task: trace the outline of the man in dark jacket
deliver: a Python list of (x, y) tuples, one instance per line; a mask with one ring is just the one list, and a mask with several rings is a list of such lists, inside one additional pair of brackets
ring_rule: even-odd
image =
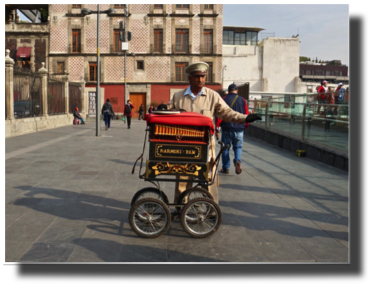
[[(234, 156), (234, 161), (233, 159), (236, 174), (240, 174), (242, 172), (241, 165), (242, 144), (243, 142), (244, 130), (249, 124), (247, 123), (243, 124), (239, 124), (231, 122), (227, 122), (217, 119), (216, 137), (220, 131), (219, 128), (221, 127), (221, 132), (222, 136), (221, 141), (226, 145), (228, 144), (233, 146)], [(235, 83), (228, 86), (228, 94), (223, 98), (226, 103), (235, 111), (244, 114), (249, 114), (247, 104), (244, 98), (238, 95), (238, 89)], [(228, 174), (230, 165), (229, 148), (223, 152), (222, 157), (222, 168), (220, 171), (220, 173)]]
[(105, 125), (105, 130), (111, 129), (110, 128), (110, 123), (111, 119), (114, 114), (113, 108), (110, 102), (110, 101), (109, 97), (106, 101), (106, 103), (104, 103), (102, 109), (102, 113), (104, 117)]
[(132, 101), (128, 100), (127, 103), (124, 108), (124, 116), (126, 117), (128, 126), (128, 129), (130, 129), (131, 123), (131, 119), (133, 115), (132, 109), (134, 108), (134, 107), (131, 102)]
[(141, 104), (139, 110), (139, 115), (138, 120), (143, 119), (143, 110), (144, 112), (143, 104)]

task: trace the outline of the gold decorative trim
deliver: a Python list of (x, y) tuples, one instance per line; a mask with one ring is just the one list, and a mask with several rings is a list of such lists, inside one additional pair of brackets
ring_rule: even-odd
[(202, 167), (195, 164), (187, 164), (183, 165), (177, 164), (163, 163), (159, 162), (154, 166), (152, 166), (152, 170), (154, 170), (155, 175), (166, 174), (180, 174), (198, 176), (199, 172), (198, 172)]

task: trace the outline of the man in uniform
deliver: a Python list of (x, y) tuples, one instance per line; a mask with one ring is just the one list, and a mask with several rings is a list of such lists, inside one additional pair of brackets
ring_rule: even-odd
[[(158, 106), (158, 110), (171, 109), (182, 109), (188, 112), (195, 112), (210, 117), (214, 122), (215, 116), (226, 122), (231, 122), (243, 124), (253, 122), (262, 118), (255, 114), (244, 115), (231, 109), (220, 96), (216, 91), (205, 87), (205, 81), (207, 73), (209, 67), (207, 63), (203, 62), (197, 62), (188, 66), (185, 71), (188, 76), (189, 83), (189, 87), (174, 94), (172, 98), (167, 105), (163, 104)], [(175, 188), (175, 202), (183, 191), (192, 187), (192, 182), (179, 182), (180, 179), (187, 180), (193, 178), (188, 176), (179, 176)], [(209, 148), (208, 160), (216, 158), (215, 147), (215, 141), (213, 136), (210, 141)], [(208, 186), (208, 189), (216, 203), (218, 203), (218, 197), (217, 184), (215, 180), (213, 185)], [(217, 172), (215, 165), (213, 168), (213, 173)]]

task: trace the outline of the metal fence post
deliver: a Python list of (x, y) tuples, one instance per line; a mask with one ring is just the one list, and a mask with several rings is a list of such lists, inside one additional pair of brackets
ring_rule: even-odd
[(302, 117), (302, 136), (301, 136), (303, 143), (305, 140), (305, 121), (306, 111), (306, 107), (307, 107), (305, 103), (304, 105)]
[(7, 49), (6, 48), (5, 67), (5, 89), (6, 111), (6, 119), (10, 120), (14, 119), (14, 98), (13, 71), (14, 61), (9, 55), (11, 50)]
[(268, 127), (268, 114), (269, 102), (266, 102), (265, 115), (265, 129), (269, 128)]

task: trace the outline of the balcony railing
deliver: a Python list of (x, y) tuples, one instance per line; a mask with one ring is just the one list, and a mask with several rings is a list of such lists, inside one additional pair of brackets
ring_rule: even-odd
[(118, 46), (110, 45), (110, 53), (122, 53), (125, 51), (121, 50), (121, 46)]
[(213, 54), (213, 52), (216, 52), (214, 47), (216, 46), (208, 45), (201, 44), (200, 47), (200, 53), (203, 54)]
[(71, 44), (69, 44), (68, 48), (67, 52), (68, 50), (68, 53), (81, 53), (81, 44), (78, 44), (74, 46)]
[(160, 44), (150, 44), (150, 52), (153, 53), (163, 53), (163, 45), (162, 43)]
[(172, 53), (177, 54), (187, 54), (191, 52), (191, 45), (184, 46), (172, 45)]

